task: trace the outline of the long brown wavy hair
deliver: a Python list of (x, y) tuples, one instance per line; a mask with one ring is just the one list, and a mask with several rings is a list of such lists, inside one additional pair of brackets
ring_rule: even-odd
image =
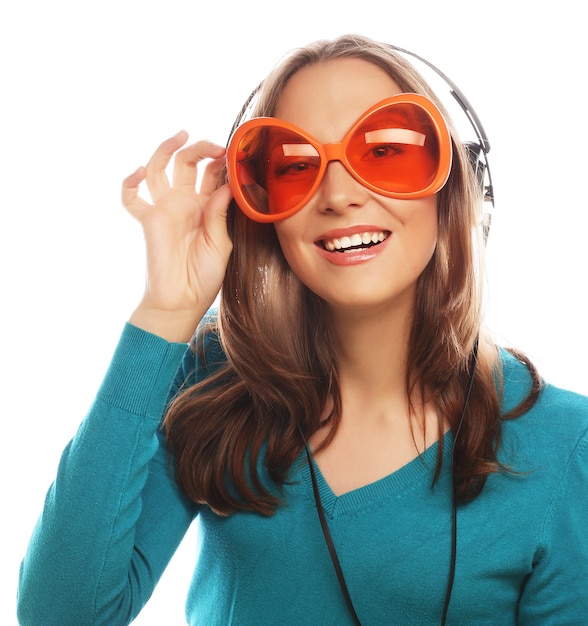
[[(321, 446), (329, 445), (340, 421), (341, 406), (337, 367), (324, 303), (298, 280), (284, 259), (272, 225), (254, 223), (233, 206), (229, 210), (229, 229), (234, 245), (222, 288), (218, 316), (201, 327), (191, 346), (205, 363), (205, 343), (220, 345), (227, 360), (211, 366), (209, 376), (182, 391), (170, 405), (164, 423), (179, 485), (189, 498), (225, 516), (242, 509), (270, 515), (280, 503), (280, 488), (303, 446), (301, 431), (307, 439), (326, 423), (320, 421), (326, 406), (333, 406), (326, 420), (331, 432)], [(487, 347), (492, 342), (481, 335), (483, 287), (483, 246), (480, 223), (481, 192), (463, 147), (450, 123), (453, 142), (453, 165), (448, 182), (438, 195), (438, 241), (433, 257), (418, 280), (415, 310), (410, 336), (406, 385), (408, 397), (425, 397), (437, 407), (440, 436), (446, 423), (456, 430), (464, 406), (472, 365), (472, 352), (478, 339)], [(535, 401), (542, 385), (534, 366), (521, 354), (515, 353), (529, 368), (533, 383), (528, 397), (506, 416), (500, 413), (500, 367), (495, 348), (480, 352), (466, 411), (453, 452), (456, 493), (460, 502), (470, 501), (480, 493), (489, 474), (504, 469), (496, 459), (501, 437), (501, 420), (522, 415)], [(376, 64), (390, 75), (403, 91), (424, 94), (444, 110), (442, 103), (410, 63), (388, 46), (356, 35), (313, 43), (292, 53), (265, 80), (255, 96), (251, 115), (272, 116), (286, 83), (301, 67), (338, 58), (355, 57)], [(443, 442), (441, 435), (436, 478), (441, 468)], [(270, 483), (260, 475), (260, 466), (270, 479)]]

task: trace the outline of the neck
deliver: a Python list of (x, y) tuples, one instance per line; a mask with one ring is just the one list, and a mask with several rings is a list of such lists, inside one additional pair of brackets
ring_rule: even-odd
[(389, 308), (367, 312), (331, 312), (331, 318), (337, 355), (337, 363), (343, 399), (351, 393), (368, 400), (370, 406), (377, 405), (381, 401), (389, 403), (392, 397), (406, 404), (406, 375), (408, 346), (412, 317), (412, 312), (405, 308), (401, 310)]
[(412, 308), (407, 308), (402, 312), (389, 307), (385, 310), (357, 313), (331, 311), (331, 325), (335, 345), (341, 404), (338, 424), (334, 434), (329, 423), (312, 435), (310, 442), (316, 452), (315, 457), (334, 492), (340, 494), (371, 483), (403, 467), (436, 441), (441, 434), (434, 405), (424, 403), (422, 397), (415, 395), (408, 396), (406, 381), (409, 339), (412, 321)]

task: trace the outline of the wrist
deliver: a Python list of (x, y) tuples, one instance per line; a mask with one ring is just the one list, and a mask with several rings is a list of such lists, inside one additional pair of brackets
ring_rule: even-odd
[(130, 316), (129, 322), (135, 326), (152, 334), (160, 337), (171, 343), (188, 343), (191, 339), (203, 315), (195, 310), (178, 312), (154, 308), (140, 304)]

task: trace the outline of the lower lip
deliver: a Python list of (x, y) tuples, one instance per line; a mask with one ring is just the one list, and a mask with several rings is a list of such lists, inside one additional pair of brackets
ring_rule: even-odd
[(384, 241), (375, 246), (361, 250), (354, 250), (347, 252), (332, 252), (325, 250), (322, 246), (317, 246), (319, 253), (329, 262), (338, 266), (348, 266), (361, 264), (369, 261), (376, 257), (383, 252), (393, 235), (389, 235)]

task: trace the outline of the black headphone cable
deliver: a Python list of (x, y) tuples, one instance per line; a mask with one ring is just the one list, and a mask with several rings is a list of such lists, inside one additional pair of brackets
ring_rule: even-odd
[[(478, 340), (476, 340), (472, 351), (468, 385), (460, 418), (456, 429), (451, 453), (452, 503), (452, 525), (450, 566), (443, 610), (440, 625), (445, 626), (455, 577), (457, 550), (457, 508), (456, 485), (454, 465), (455, 444), (462, 427), (474, 382), (478, 351)], [(308, 462), (316, 508), (323, 533), (342, 593), (351, 616), (356, 626), (361, 626), (350, 595), (323, 509), (310, 448), (299, 424), (298, 426), (299, 431), (303, 441)]]

